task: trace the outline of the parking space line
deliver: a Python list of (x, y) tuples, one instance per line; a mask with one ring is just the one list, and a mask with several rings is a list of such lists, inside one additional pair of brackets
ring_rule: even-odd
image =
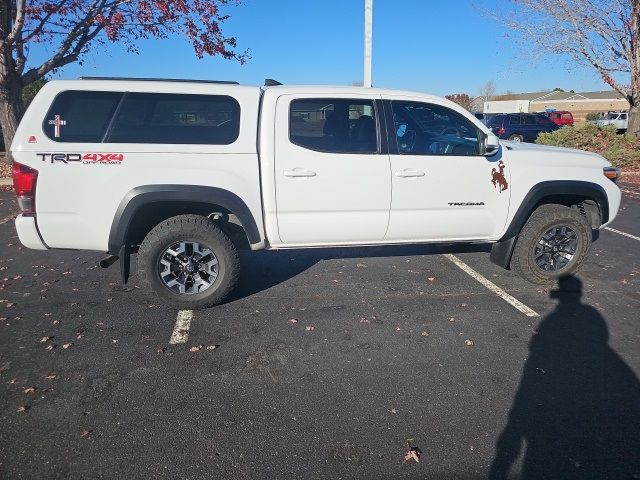
[(177, 315), (177, 319), (169, 342), (171, 344), (176, 344), (185, 343), (188, 339), (190, 326), (193, 316), (193, 310), (180, 310)]
[(640, 241), (640, 237), (624, 232), (608, 227), (604, 227), (606, 228), (604, 229), (620, 235), (639, 241)]
[(538, 317), (539, 314), (509, 294), (473, 269), (453, 254), (445, 254), (444, 256), (452, 262), (462, 270), (505, 301), (529, 317)]

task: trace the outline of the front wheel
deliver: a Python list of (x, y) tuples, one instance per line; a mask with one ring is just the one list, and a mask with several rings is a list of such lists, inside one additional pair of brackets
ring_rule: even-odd
[(591, 228), (586, 218), (577, 210), (561, 205), (549, 204), (538, 207), (532, 214), (519, 234), (514, 250), (511, 262), (512, 269), (521, 276), (530, 282), (541, 285), (548, 285), (561, 278), (572, 275), (580, 269), (584, 263), (592, 241)]
[(508, 140), (515, 142), (520, 143), (524, 141), (524, 137), (521, 135), (517, 134), (513, 134), (509, 136)]
[(234, 287), (239, 275), (239, 260), (236, 248), (229, 238), (214, 222), (203, 216), (191, 215), (182, 215), (167, 219), (149, 232), (140, 246), (137, 261), (141, 287), (161, 303), (177, 309), (195, 309), (206, 308), (220, 303)]

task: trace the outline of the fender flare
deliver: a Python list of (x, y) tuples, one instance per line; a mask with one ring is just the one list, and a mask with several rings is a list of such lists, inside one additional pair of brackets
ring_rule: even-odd
[(227, 190), (215, 187), (190, 185), (157, 184), (135, 187), (126, 194), (120, 203), (113, 220), (110, 232), (108, 246), (110, 254), (120, 255), (123, 247), (129, 249), (126, 240), (131, 226), (131, 222), (138, 210), (143, 207), (155, 203), (178, 202), (190, 202), (207, 203), (218, 205), (235, 214), (247, 234), (249, 243), (256, 244), (262, 241), (256, 222), (250, 210), (243, 200), (235, 194)]
[(518, 235), (538, 204), (546, 198), (561, 195), (574, 195), (592, 199), (597, 203), (601, 218), (601, 225), (609, 221), (609, 203), (607, 194), (602, 186), (592, 182), (573, 180), (558, 180), (541, 182), (533, 186), (524, 198), (514, 216), (505, 233), (492, 247), (490, 259), (493, 263), (508, 269)]

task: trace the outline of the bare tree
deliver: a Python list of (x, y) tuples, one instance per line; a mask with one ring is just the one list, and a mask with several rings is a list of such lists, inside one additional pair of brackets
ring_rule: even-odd
[[(152, 1), (142, 0), (0, 0), (0, 120), (6, 147), (10, 145), (24, 110), (23, 89), (43, 78), (49, 73), (72, 62), (80, 61), (91, 46), (113, 42), (121, 43), (131, 52), (137, 53), (136, 43), (142, 38), (164, 38), (175, 34), (183, 37), (193, 45), (196, 55), (201, 59), (204, 55), (219, 56), (244, 62), (247, 58), (247, 53), (236, 53), (236, 38), (223, 36), (221, 25), (228, 17), (221, 12), (221, 7), (230, 4), (239, 4), (242, 0), (156, 0)], [(28, 58), (30, 46), (37, 43), (47, 44), (52, 55), (40, 63), (32, 64)]]
[(576, 61), (593, 69), (603, 81), (626, 98), (630, 105), (628, 132), (640, 137), (640, 0), (511, 0), (515, 10), (503, 20), (508, 26), (519, 32), (529, 41), (529, 45), (541, 48), (552, 54), (568, 55)]
[(479, 93), (479, 97), (482, 98), (483, 102), (492, 101), (496, 94), (496, 88), (495, 84), (491, 79), (483, 84), (480, 88)]

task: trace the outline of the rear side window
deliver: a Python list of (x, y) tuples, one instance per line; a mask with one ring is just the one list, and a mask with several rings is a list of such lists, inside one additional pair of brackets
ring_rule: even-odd
[(502, 126), (504, 121), (506, 117), (503, 115), (496, 115), (491, 118), (488, 122), (488, 126), (491, 127)]
[(127, 93), (117, 113), (113, 126), (106, 139), (107, 143), (143, 143), (229, 145), (238, 138), (240, 123), (240, 106), (236, 100), (229, 96), (209, 95), (138, 93)]
[(73, 91), (65, 91), (56, 96), (43, 122), (43, 130), (47, 137), (57, 142), (101, 143), (112, 116), (123, 94), (119, 92)]
[(314, 99), (296, 99), (290, 104), (289, 127), (289, 137), (291, 142), (299, 146), (312, 150), (330, 153), (378, 153), (377, 127), (375, 109), (372, 101), (368, 100), (334, 99)]

